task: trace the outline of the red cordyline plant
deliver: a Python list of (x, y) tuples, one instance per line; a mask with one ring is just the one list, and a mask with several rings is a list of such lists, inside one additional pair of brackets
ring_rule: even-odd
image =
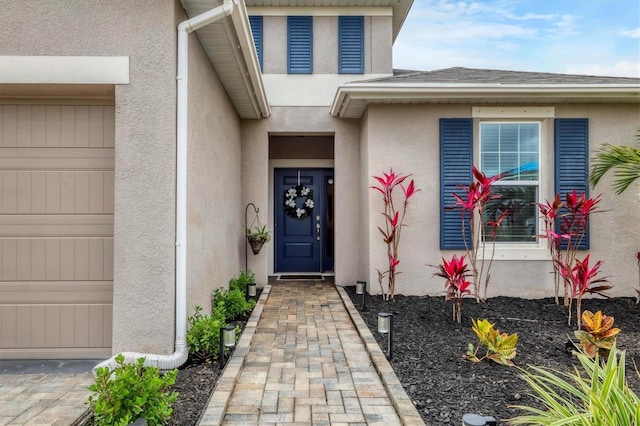
[[(572, 269), (576, 262), (577, 251), (586, 234), (590, 214), (598, 212), (597, 206), (601, 199), (601, 193), (593, 198), (587, 198), (584, 192), (579, 194), (575, 191), (566, 194), (564, 202), (560, 199), (560, 195), (556, 193), (553, 202), (537, 203), (543, 218), (545, 228), (541, 237), (549, 240), (549, 247), (554, 269), (555, 297), (556, 303), (559, 303), (559, 294), (560, 280), (565, 276), (561, 272), (562, 268)], [(570, 284), (565, 278), (563, 282), (564, 286), (564, 306), (570, 306)], [(560, 232), (555, 232), (558, 225)]]
[[(610, 285), (604, 285), (594, 286), (594, 284), (607, 282), (607, 278), (598, 278), (599, 270), (603, 261), (598, 261), (592, 266), (589, 265), (590, 255), (588, 255), (581, 261), (575, 258), (575, 266), (572, 267), (568, 264), (564, 263), (560, 265), (560, 271), (563, 277), (570, 287), (572, 298), (576, 299), (576, 308), (577, 328), (581, 329), (581, 302), (584, 295), (588, 293), (606, 296), (603, 292), (613, 287)], [(571, 324), (571, 302), (569, 308), (568, 323)]]
[[(392, 300), (394, 296), (395, 281), (396, 275), (400, 273), (397, 268), (400, 262), (398, 248), (405, 215), (409, 200), (419, 189), (415, 189), (415, 184), (412, 178), (406, 187), (403, 182), (412, 175), (404, 175), (394, 172), (392, 167), (388, 173), (383, 172), (383, 176), (373, 176), (379, 185), (370, 187), (382, 193), (384, 205), (385, 228), (377, 227), (381, 233), (384, 241), (387, 246), (388, 269), (384, 271), (378, 270), (378, 280), (380, 285), (384, 300)], [(401, 207), (397, 209), (394, 203), (394, 190), (400, 186), (403, 198)], [(387, 285), (385, 290), (383, 282), (387, 277)]]
[(639, 286), (637, 290), (636, 289), (637, 294), (636, 303), (637, 305), (640, 301), (640, 251), (636, 253), (636, 257), (638, 266), (638, 282)]
[[(495, 251), (496, 229), (500, 226), (501, 220), (511, 212), (505, 211), (497, 220), (484, 223), (483, 210), (488, 202), (502, 196), (498, 194), (492, 194), (491, 185), (504, 176), (499, 174), (492, 177), (488, 177), (472, 165), (474, 180), (466, 187), (460, 186), (465, 192), (464, 196), (453, 193), (456, 203), (453, 207), (460, 210), (462, 218), (462, 233), (466, 251), (472, 270), (474, 294), (476, 301), (480, 302), (480, 286), (484, 283), (483, 299), (486, 299), (487, 290), (490, 278), (490, 271)], [(482, 242), (484, 233), (489, 226), (491, 230), (491, 237), (493, 241), (491, 256), (485, 272), (486, 239)], [(469, 217), (471, 244), (470, 247), (466, 239), (467, 232), (464, 220)], [(478, 248), (482, 249), (482, 256), (478, 262)]]
[(553, 270), (554, 276), (555, 298), (556, 304), (559, 304), (560, 272), (559, 266), (562, 259), (561, 244), (562, 238), (559, 234), (555, 232), (555, 225), (561, 209), (563, 205), (559, 194), (556, 194), (554, 200), (550, 203), (547, 199), (544, 203), (536, 203), (540, 211), (544, 224), (543, 234), (539, 237), (549, 239), (549, 249), (551, 258), (554, 266)]
[(461, 314), (462, 300), (464, 296), (471, 293), (469, 289), (471, 283), (466, 279), (469, 271), (467, 265), (464, 261), (466, 256), (462, 255), (459, 259), (455, 253), (449, 262), (442, 257), (442, 264), (436, 266), (440, 272), (433, 274), (445, 278), (445, 301), (453, 300), (453, 320), (461, 324)]

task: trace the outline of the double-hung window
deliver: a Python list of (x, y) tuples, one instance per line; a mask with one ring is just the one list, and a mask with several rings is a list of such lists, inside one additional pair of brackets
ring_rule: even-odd
[[(499, 174), (503, 177), (492, 184), (492, 192), (502, 195), (497, 199), (491, 200), (483, 211), (485, 221), (495, 221), (502, 216), (501, 226), (496, 229), (496, 241), (500, 259), (548, 259), (548, 252), (545, 248), (545, 240), (535, 237), (543, 233), (536, 202), (544, 202), (557, 193), (563, 199), (572, 191), (588, 194), (589, 121), (585, 118), (556, 118), (554, 107), (473, 107), (473, 117), (463, 118), (440, 118), (440, 249), (464, 249), (472, 244), (469, 232), (469, 220), (464, 221), (465, 234), (461, 232), (461, 213), (455, 208), (456, 200), (454, 194), (461, 192), (460, 186), (467, 187), (473, 180), (471, 169), (474, 164), (489, 177)], [(589, 230), (580, 245), (580, 249), (589, 249)], [(484, 233), (486, 241), (492, 241), (492, 227), (488, 227)]]
[(484, 233), (485, 241), (492, 241), (492, 232), (496, 232), (496, 243), (528, 244), (537, 243), (536, 237), (541, 232), (538, 228), (538, 214), (536, 204), (540, 198), (540, 122), (480, 122), (480, 170), (489, 177), (500, 174), (501, 178), (492, 184), (492, 194), (499, 196), (487, 202), (483, 212), (483, 223), (501, 221), (501, 226), (494, 228), (488, 225)]

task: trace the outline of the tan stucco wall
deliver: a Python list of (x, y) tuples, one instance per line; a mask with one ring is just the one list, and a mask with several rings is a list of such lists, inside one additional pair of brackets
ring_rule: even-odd
[(175, 158), (175, 64), (176, 60), (175, 5), (172, 0), (156, 1), (132, 2), (77, 1), (73, 2), (25, 1), (3, 2), (0, 37), (3, 53), (7, 55), (92, 56), (130, 56), (130, 85), (116, 87), (115, 175), (114, 288), (114, 318), (113, 351), (132, 350), (147, 352), (171, 352), (173, 345), (174, 315), (158, 315), (158, 312), (173, 312), (174, 276), (174, 206)]
[[(365, 16), (364, 21), (365, 74), (388, 74), (392, 72), (392, 18), (385, 16)], [(313, 16), (313, 74), (338, 74), (338, 16)], [(263, 16), (263, 36), (264, 40), (263, 49), (263, 74), (287, 74), (287, 16)], [(358, 76), (353, 74), (353, 80), (357, 80)]]
[(192, 34), (189, 41), (189, 102), (188, 113), (189, 123), (188, 146), (188, 206), (187, 281), (188, 285), (187, 304), (188, 313), (192, 312), (194, 305), (200, 305), (208, 312), (212, 290), (221, 287), (226, 288), (230, 279), (237, 276), (244, 267), (244, 256), (241, 263), (240, 243), (244, 241), (244, 223), (241, 205), (241, 191), (240, 158), (241, 154), (240, 131), (240, 121), (196, 36)]
[[(331, 117), (327, 108), (284, 108), (274, 107), (270, 119), (259, 121), (243, 121), (242, 182), (243, 205), (252, 202), (260, 209), (260, 216), (263, 223), (267, 220), (269, 229), (273, 232), (273, 187), (269, 183), (274, 170), (268, 159), (269, 134), (313, 134), (334, 135), (335, 160), (333, 162), (335, 182), (335, 269), (336, 283), (340, 285), (353, 284), (356, 280), (363, 279), (361, 264), (361, 236), (359, 226), (362, 216), (359, 200), (360, 175), (359, 166), (359, 125), (357, 121), (341, 120)], [(265, 284), (269, 273), (273, 272), (273, 243), (271, 242), (256, 256), (249, 254), (249, 268), (256, 273), (256, 282), (261, 286)], [(331, 161), (287, 160), (288, 164), (298, 164), (308, 167), (330, 167)]]
[(337, 73), (338, 67), (338, 21), (336, 17), (321, 17), (315, 16), (313, 20), (313, 72), (316, 74), (326, 74)]
[[(406, 227), (403, 231), (400, 246), (400, 273), (397, 277), (396, 294), (442, 294), (444, 282), (441, 278), (432, 276), (435, 269), (428, 266), (439, 263), (442, 256), (450, 257), (454, 252), (439, 250), (439, 138), (438, 121), (440, 117), (451, 118), (471, 117), (471, 105), (422, 105), (418, 106), (369, 106), (361, 134), (369, 139), (361, 145), (372, 175), (393, 169), (404, 174), (412, 173), (420, 192), (411, 199), (405, 220)], [(610, 294), (616, 296), (633, 296), (637, 285), (637, 265), (633, 255), (640, 249), (640, 190), (637, 184), (621, 197), (612, 194), (609, 177), (590, 194), (604, 192), (602, 208), (610, 211), (593, 216), (591, 227), (591, 251), (593, 260), (604, 260), (603, 275), (610, 276), (614, 287)], [(636, 105), (579, 105), (556, 106), (556, 117), (590, 118), (590, 147), (592, 151), (604, 142), (632, 144), (639, 125), (640, 107)], [(552, 267), (550, 261), (501, 260), (494, 262), (488, 296), (508, 295), (526, 297), (545, 297), (553, 295)], [(383, 205), (378, 193), (368, 189), (368, 205), (370, 252), (369, 279), (373, 284), (371, 288), (378, 291), (376, 268), (385, 268), (386, 250), (376, 226), (383, 225), (381, 213)], [(546, 166), (553, 171), (553, 139), (548, 137), (546, 151), (551, 163)], [(363, 191), (374, 182), (369, 176), (369, 182), (363, 182)], [(552, 176), (547, 176), (547, 187), (553, 188)]]
[(392, 17), (365, 17), (365, 73), (379, 74), (392, 73), (393, 69), (392, 60), (393, 43), (392, 32)]
[[(4, 1), (0, 10), (0, 43), (3, 55), (94, 56), (128, 56), (130, 60), (130, 85), (116, 86), (115, 131), (115, 165), (114, 310), (113, 351), (136, 351), (154, 353), (172, 353), (174, 345), (175, 213), (176, 25), (186, 17), (179, 3), (173, 0), (144, 0), (132, 2), (93, 1)], [(217, 104), (207, 103), (203, 98), (208, 94), (219, 95), (223, 92), (215, 79), (204, 84), (212, 76), (200, 51), (194, 48), (189, 57), (197, 63), (191, 74), (190, 92), (201, 97), (204, 112), (192, 111), (191, 123), (205, 124), (204, 129), (190, 133), (195, 138), (189, 157), (198, 171), (203, 173), (202, 180), (192, 179), (188, 200), (194, 204), (189, 213), (193, 228), (188, 229), (194, 244), (189, 243), (189, 305), (200, 304), (207, 306), (209, 289), (214, 284), (203, 277), (210, 273), (215, 284), (223, 284), (239, 270), (238, 249), (229, 250), (228, 245), (238, 244), (230, 236), (239, 225), (239, 197), (237, 184), (224, 189), (222, 199), (212, 200), (211, 195), (199, 200), (193, 197), (194, 192), (203, 192), (224, 186), (223, 173), (229, 173), (236, 183), (239, 178), (239, 131), (224, 97)], [(228, 203), (229, 220), (217, 230), (197, 222), (205, 217), (205, 210), (212, 208), (212, 214), (220, 214), (220, 201)], [(205, 158), (215, 158), (226, 166), (219, 170), (205, 170)], [(210, 258), (224, 255), (224, 268), (217, 270)], [(212, 149), (217, 137), (230, 146), (222, 146), (219, 151)], [(211, 241), (220, 236), (226, 239), (225, 245), (215, 247)], [(203, 237), (199, 240), (196, 232), (203, 228)]]

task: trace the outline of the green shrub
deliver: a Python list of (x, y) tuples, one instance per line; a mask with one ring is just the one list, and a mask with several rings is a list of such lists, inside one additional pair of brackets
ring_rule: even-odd
[(221, 316), (226, 320), (232, 320), (245, 315), (252, 311), (256, 302), (253, 300), (246, 301), (245, 292), (238, 289), (227, 290), (219, 289), (213, 293), (212, 302), (212, 314)]
[(194, 359), (201, 361), (209, 360), (219, 353), (219, 339), (220, 329), (225, 323), (225, 318), (215, 311), (209, 316), (204, 316), (201, 314), (202, 308), (199, 306), (195, 306), (195, 312), (193, 316), (188, 317), (188, 327), (186, 339), (189, 352)]
[(576, 353), (583, 371), (576, 367), (573, 374), (535, 367), (531, 367), (531, 371), (523, 371), (522, 377), (532, 389), (536, 398), (544, 405), (543, 409), (524, 406), (514, 406), (529, 413), (510, 420), (509, 424), (517, 425), (524, 424), (550, 425), (594, 426), (598, 425), (633, 426), (640, 425), (640, 399), (629, 386), (625, 376), (625, 351), (617, 351), (614, 344), (605, 362), (601, 362), (599, 355), (592, 359), (582, 351)]
[(240, 290), (243, 294), (245, 293), (247, 284), (255, 282), (255, 273), (249, 270), (250, 271), (241, 271), (238, 277), (230, 280), (229, 285), (229, 290)]
[(177, 400), (178, 392), (170, 392), (169, 389), (175, 382), (178, 370), (174, 370), (161, 375), (157, 367), (143, 367), (145, 358), (138, 359), (136, 363), (125, 363), (123, 354), (118, 354), (115, 359), (117, 366), (112, 372), (108, 367), (101, 367), (97, 369), (96, 382), (87, 388), (94, 393), (88, 397), (88, 402), (94, 414), (94, 425), (127, 425), (139, 418), (145, 418), (149, 426), (166, 424), (172, 412), (172, 404)]
[[(474, 344), (469, 343), (466, 358), (473, 362), (480, 362), (485, 359), (489, 359), (497, 363), (510, 366), (514, 366), (512, 360), (516, 355), (516, 350), (518, 338), (517, 332), (509, 335), (494, 328), (494, 324), (490, 323), (487, 319), (480, 320), (472, 319), (472, 329), (478, 338), (478, 347), (474, 347)], [(486, 352), (484, 356), (478, 358), (477, 353), (481, 346), (486, 346)]]

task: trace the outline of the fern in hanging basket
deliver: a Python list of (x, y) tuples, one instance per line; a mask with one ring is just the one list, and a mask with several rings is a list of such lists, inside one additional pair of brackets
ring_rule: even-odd
[(248, 228), (246, 233), (248, 241), (254, 254), (257, 255), (260, 251), (265, 242), (269, 242), (271, 238), (271, 233), (267, 230), (266, 226), (258, 227)]

